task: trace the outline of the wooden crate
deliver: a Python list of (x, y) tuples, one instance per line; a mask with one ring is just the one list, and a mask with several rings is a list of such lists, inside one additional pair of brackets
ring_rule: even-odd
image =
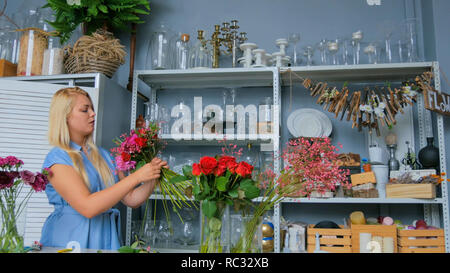
[(351, 240), (351, 230), (348, 228), (343, 228), (345, 227), (340, 225), (341, 229), (332, 229), (318, 228), (314, 228), (314, 225), (309, 225), (307, 229), (307, 251), (310, 253), (314, 252), (316, 243), (315, 237), (317, 232), (321, 236), (320, 241), (320, 250), (329, 252), (334, 253), (352, 253)]
[(397, 225), (351, 225), (352, 251), (354, 253), (360, 253), (360, 244), (359, 237), (360, 239), (359, 233), (369, 233), (373, 236), (389, 237), (393, 238), (394, 242), (394, 253), (398, 252), (397, 251)]
[(433, 184), (386, 184), (386, 198), (415, 198), (434, 199), (436, 196), (436, 186)]
[(0, 62), (0, 77), (16, 76), (17, 74), (17, 64), (14, 64), (4, 59), (1, 59)]
[(445, 253), (445, 237), (443, 229), (439, 229), (435, 230), (398, 230), (398, 249), (400, 253)]

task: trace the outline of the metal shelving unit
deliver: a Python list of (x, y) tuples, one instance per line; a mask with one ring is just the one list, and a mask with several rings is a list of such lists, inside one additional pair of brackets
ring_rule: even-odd
[[(134, 129), (137, 108), (136, 104), (138, 80), (142, 81), (150, 87), (150, 102), (156, 102), (157, 92), (162, 92), (166, 89), (221, 88), (260, 87), (271, 87), (273, 90), (273, 97), (274, 105), (281, 105), (281, 98), (279, 72), (277, 68), (255, 68), (251, 69), (235, 68), (224, 68), (222, 69), (200, 69), (178, 70), (140, 70), (134, 72), (131, 120), (131, 129)], [(281, 114), (278, 108), (274, 110), (274, 124), (272, 134), (254, 134), (218, 135), (214, 134), (210, 135), (195, 135), (191, 134), (183, 135), (162, 135), (161, 138), (169, 145), (223, 146), (217, 141), (226, 138), (227, 142), (239, 145), (250, 143), (261, 146), (265, 145), (265, 150), (269, 149), (274, 151), (274, 157), (279, 159), (280, 122)], [(274, 209), (275, 227), (275, 244), (279, 246), (279, 205)], [(126, 244), (130, 244), (132, 211), (129, 207), (127, 210), (127, 221)], [(275, 159), (274, 168), (276, 172), (280, 172), (280, 162)], [(164, 197), (158, 194), (154, 194), (149, 198), (154, 199), (164, 199)]]
[[(301, 83), (301, 79), (290, 73), (291, 71), (300, 76), (330, 81), (371, 82), (400, 81), (414, 77), (426, 71), (433, 71), (435, 75), (435, 88), (440, 91), (439, 65), (436, 61), (415, 63), (381, 64), (355, 65), (295, 67), (271, 68), (232, 68), (188, 70), (145, 70), (135, 71), (134, 78), (131, 120), (131, 126), (133, 130), (136, 117), (137, 86), (139, 79), (151, 88), (151, 102), (155, 101), (157, 92), (167, 89), (250, 87), (273, 87), (273, 103), (278, 107), (274, 115), (274, 131), (272, 135), (262, 137), (257, 135), (255, 143), (270, 143), (273, 147), (275, 159), (280, 157), (280, 143), (281, 95), (281, 86)], [(447, 190), (447, 183), (442, 183), (442, 197), (433, 199), (419, 199), (407, 198), (395, 199), (373, 198), (287, 198), (274, 208), (273, 218), (275, 230), (275, 252), (280, 252), (280, 219), (283, 205), (296, 203), (301, 204), (379, 204), (382, 209), (389, 205), (402, 204), (419, 204), (424, 206), (424, 217), (427, 222), (444, 227), (446, 240), (446, 252), (449, 252), (449, 214)], [(425, 121), (429, 113), (423, 107), (423, 98), (420, 97), (418, 103), (419, 142), (422, 148), (426, 144), (425, 126), (430, 126)], [(446, 173), (446, 161), (443, 117), (437, 114), (438, 140), (439, 144), (441, 171)], [(169, 144), (194, 145), (218, 145), (206, 139), (175, 140), (170, 137), (166, 139)], [(127, 244), (130, 244), (131, 209), (127, 209)], [(274, 170), (277, 174), (281, 169), (279, 160), (274, 161)], [(161, 200), (162, 196), (155, 194), (151, 197)], [(441, 226), (441, 216), (444, 221)]]

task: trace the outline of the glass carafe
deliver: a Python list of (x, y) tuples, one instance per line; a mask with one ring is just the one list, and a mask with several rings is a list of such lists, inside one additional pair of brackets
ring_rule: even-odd
[(147, 57), (148, 59), (150, 56), (151, 69), (168, 69), (171, 67), (170, 62), (170, 54), (173, 54), (170, 51), (170, 40), (173, 35), (172, 31), (164, 24), (161, 24), (157, 30), (153, 33), (150, 42)]

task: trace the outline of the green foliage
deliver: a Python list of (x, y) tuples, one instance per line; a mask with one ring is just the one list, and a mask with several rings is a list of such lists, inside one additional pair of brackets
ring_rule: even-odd
[(53, 22), (48, 21), (59, 33), (61, 40), (61, 44), (65, 43), (71, 36), (73, 32), (80, 24), (87, 23), (87, 34), (90, 34), (106, 24), (113, 29), (125, 29), (125, 26), (130, 23), (135, 23), (139, 24), (144, 22), (138, 15), (148, 15), (150, 11), (149, 0), (81, 0), (80, 5), (74, 4), (70, 5), (66, 0), (47, 0), (47, 4), (42, 8), (50, 8), (54, 11), (55, 19)]

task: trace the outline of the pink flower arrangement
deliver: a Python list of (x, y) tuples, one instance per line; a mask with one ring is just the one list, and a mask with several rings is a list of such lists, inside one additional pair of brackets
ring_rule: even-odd
[[(39, 192), (45, 190), (46, 186), (49, 182), (47, 177), (51, 175), (51, 171), (48, 169), (44, 169), (42, 173), (38, 172), (34, 173), (27, 170), (18, 170), (23, 166), (24, 162), (13, 156), (9, 156), (5, 158), (0, 157), (0, 194), (1, 224), (0, 237), (2, 242), (0, 245), (0, 253), (9, 251), (18, 252), (23, 251), (23, 238), (17, 233), (16, 223), (17, 215), (21, 214), (33, 192), (34, 191)], [(27, 193), (25, 193), (25, 197), (18, 202), (18, 197), (22, 196), (22, 192), (25, 188), (24, 185), (27, 185), (31, 187)]]
[(282, 188), (289, 184), (292, 179), (303, 181), (303, 185), (295, 195), (308, 196), (314, 191), (321, 193), (328, 191), (335, 191), (337, 186), (344, 186), (349, 188), (348, 178), (349, 170), (340, 169), (336, 159), (338, 156), (337, 151), (339, 151), (338, 147), (331, 145), (330, 138), (313, 138), (315, 139), (300, 138), (289, 142), (289, 147), (283, 152), (282, 157), (288, 164), (283, 170), (279, 180), (279, 186)]

